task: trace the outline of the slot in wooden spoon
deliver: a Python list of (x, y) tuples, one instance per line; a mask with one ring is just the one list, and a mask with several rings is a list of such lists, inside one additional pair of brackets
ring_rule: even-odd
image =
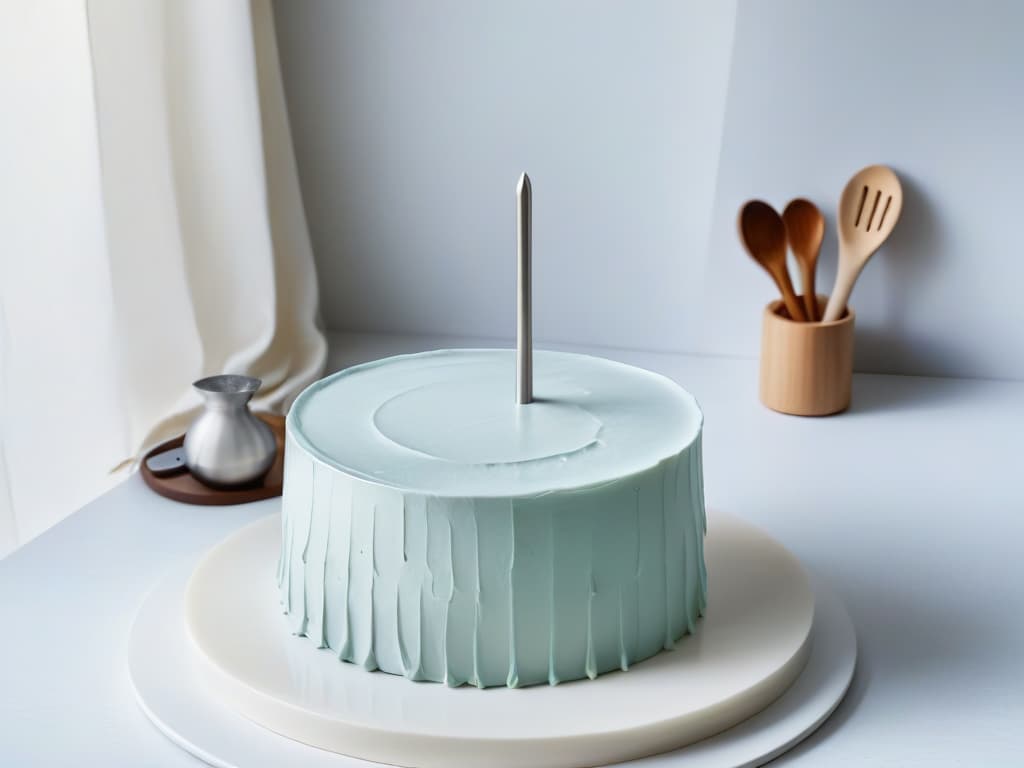
[(828, 322), (837, 320), (842, 316), (854, 285), (861, 271), (871, 257), (890, 235), (901, 213), (903, 194), (899, 179), (891, 169), (882, 165), (873, 165), (859, 171), (848, 183), (841, 196), (837, 216), (839, 247), (838, 267), (835, 285), (822, 320)]
[(782, 216), (790, 249), (793, 253), (801, 269), (801, 282), (803, 303), (809, 321), (818, 321), (819, 314), (815, 286), (815, 272), (825, 227), (824, 217), (815, 204), (805, 199), (799, 198), (791, 201), (784, 210)]
[(806, 321), (807, 317), (794, 291), (786, 263), (787, 250), (785, 225), (777, 212), (768, 204), (758, 200), (753, 200), (744, 204), (740, 210), (738, 224), (740, 238), (751, 257), (768, 272), (778, 287), (790, 317), (794, 320)]

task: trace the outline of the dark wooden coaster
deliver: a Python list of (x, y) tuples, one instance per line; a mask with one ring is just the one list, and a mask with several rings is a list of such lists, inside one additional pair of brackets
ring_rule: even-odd
[(277, 442), (277, 454), (273, 465), (262, 482), (258, 485), (228, 490), (211, 488), (201, 483), (187, 471), (168, 477), (157, 477), (146, 467), (146, 461), (152, 456), (181, 446), (184, 441), (184, 434), (169, 440), (155, 447), (144, 456), (140, 466), (140, 472), (146, 484), (159, 495), (181, 502), (196, 505), (235, 505), (280, 496), (282, 492), (284, 452), (284, 417), (272, 414), (255, 414), (272, 428)]

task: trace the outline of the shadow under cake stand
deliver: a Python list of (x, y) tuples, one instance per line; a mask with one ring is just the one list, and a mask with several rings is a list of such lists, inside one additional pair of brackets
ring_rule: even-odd
[(278, 604), (273, 565), (278, 554), (280, 518), (274, 514), (238, 531), (208, 553), (197, 566), (170, 574), (146, 599), (131, 631), (129, 670), (136, 697), (147, 716), (174, 742), (211, 765), (245, 768), (299, 764), (312, 768), (371, 765), (363, 761), (425, 768), (471, 766), (593, 766), (646, 757), (642, 765), (732, 768), (764, 764), (788, 749), (819, 727), (842, 699), (851, 681), (856, 659), (855, 631), (841, 602), (779, 543), (736, 517), (712, 512), (706, 546), (709, 579), (709, 609), (694, 635), (682, 638), (676, 647), (624, 671), (555, 686), (477, 689), (411, 681), (338, 661), (334, 654), (290, 635)]

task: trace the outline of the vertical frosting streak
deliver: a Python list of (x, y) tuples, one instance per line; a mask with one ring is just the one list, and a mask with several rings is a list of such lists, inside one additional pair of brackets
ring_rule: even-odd
[(517, 687), (519, 683), (515, 629), (516, 623), (515, 593), (513, 576), (515, 570), (517, 549), (515, 545), (516, 539), (516, 514), (515, 501), (509, 499), (509, 514), (511, 533), (511, 540), (509, 544), (510, 557), (508, 567), (508, 609), (509, 613), (508, 628), (508, 672), (506, 682), (507, 687)]
[(483, 687), (480, 665), (481, 647), (480, 629), (481, 621), (482, 583), (480, 557), (480, 528), (474, 516), (473, 519), (473, 526), (474, 546), (476, 553), (474, 573), (475, 577), (474, 594), (474, 610), (472, 648), (472, 675), (469, 682), (478, 687)]
[[(558, 631), (555, 611), (557, 602), (553, 597), (549, 607), (549, 620), (550, 630), (548, 638), (548, 681), (550, 685), (557, 685), (560, 681), (557, 660)], [(553, 545), (550, 550), (549, 575), (549, 588), (552, 596), (556, 594), (556, 562), (558, 547)], [(552, 515), (549, 519), (550, 530), (549, 535), (553, 543), (557, 542), (555, 535), (555, 519)]]

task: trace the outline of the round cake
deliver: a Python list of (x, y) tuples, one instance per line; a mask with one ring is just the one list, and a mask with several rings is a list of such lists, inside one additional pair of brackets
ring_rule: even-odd
[(288, 415), (278, 586), (291, 631), (361, 667), (450, 685), (517, 686), (591, 678), (650, 657), (693, 630), (707, 603), (703, 550), (705, 523), (701, 458), (702, 413), (693, 398), (669, 379), (645, 370), (590, 356), (542, 351), (534, 352), (534, 402), (520, 405), (515, 398), (516, 362), (513, 350), (446, 350), (389, 358), (348, 369), (313, 384), (299, 396)]

